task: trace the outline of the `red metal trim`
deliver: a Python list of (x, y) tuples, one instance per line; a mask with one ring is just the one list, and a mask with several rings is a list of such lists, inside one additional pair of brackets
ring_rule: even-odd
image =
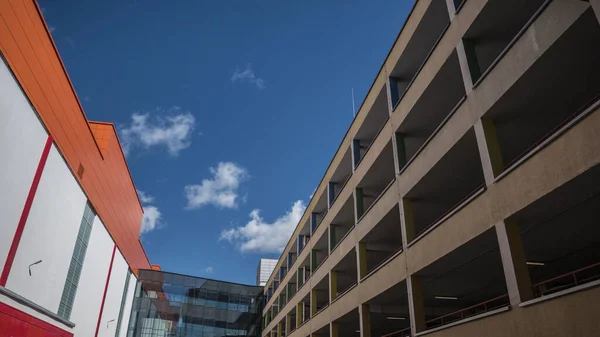
[(39, 161), (38, 166), (36, 171), (24, 206), (22, 212), (9, 252), (0, 277), (0, 286), (5, 286), (20, 242), (29, 213), (31, 209), (38, 186), (53, 142), (52, 136), (48, 135), (46, 142)]
[(0, 318), (2, 313), (3, 314), (22, 321), (30, 324), (44, 330), (62, 337), (71, 337), (74, 335), (67, 331), (61, 329), (53, 325), (21, 311), (8, 305), (4, 303), (0, 302)]
[[(411, 327), (409, 327), (407, 328), (393, 332), (392, 333), (381, 336), (382, 337), (393, 337), (391, 336), (399, 337), (410, 336)], [(409, 333), (405, 335), (406, 332), (408, 332)], [(399, 334), (401, 335), (398, 335)]]
[(424, 323), (428, 323), (440, 321), (443, 323), (440, 325), (444, 325), (442, 319), (448, 317), (452, 316), (457, 314), (477, 307), (483, 306), (486, 308), (485, 309), (482, 313), (501, 307), (502, 305), (494, 307), (487, 308), (487, 304), (498, 300), (504, 298), (508, 298), (508, 294), (504, 294), (506, 295), (499, 296), (495, 298), (479, 303), (463, 309), (458, 310), (454, 312), (438, 317), (429, 320)]
[(103, 295), (102, 301), (98, 318), (97, 325), (95, 333), (95, 337), (99, 336), (98, 335), (101, 321), (104, 307), (106, 298), (106, 296), (109, 284), (113, 265), (116, 249), (117, 248), (116, 244), (114, 244), (110, 263), (107, 277)]

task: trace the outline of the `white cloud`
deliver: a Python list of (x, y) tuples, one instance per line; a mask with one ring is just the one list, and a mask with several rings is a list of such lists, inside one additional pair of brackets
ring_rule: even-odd
[(140, 234), (144, 234), (149, 232), (157, 228), (161, 224), (162, 216), (161, 212), (159, 211), (157, 207), (153, 206), (143, 206), (144, 213), (142, 221), (141, 232)]
[(281, 253), (285, 246), (289, 240), (291, 235), (299, 222), (306, 208), (305, 204), (301, 199), (293, 203), (291, 209), (271, 223), (267, 222), (261, 217), (258, 209), (253, 210), (250, 214), (250, 221), (243, 226), (222, 231), (219, 240), (226, 240), (234, 244), (242, 252), (271, 253)]
[[(195, 118), (189, 111), (183, 111), (178, 107), (172, 107), (166, 111), (169, 115), (165, 117), (159, 115), (151, 116), (150, 113), (135, 113), (131, 116), (132, 120), (131, 124), (120, 129), (119, 133), (124, 152), (127, 155), (132, 149), (137, 148), (149, 149), (151, 147), (165, 147), (168, 153), (174, 156), (178, 155), (180, 151), (191, 145), (191, 138), (195, 125)], [(164, 111), (161, 109), (157, 109), (157, 114)]]
[(208, 274), (212, 274), (214, 272), (214, 268), (211, 266), (209, 266), (205, 268), (204, 271), (204, 272)]
[(261, 78), (256, 76), (250, 65), (248, 65), (245, 70), (241, 71), (238, 69), (234, 72), (231, 78), (232, 82), (244, 82), (256, 85), (260, 89), (266, 88), (265, 81)]
[(241, 182), (248, 177), (247, 170), (231, 162), (219, 162), (216, 169), (212, 167), (209, 169), (213, 176), (211, 179), (204, 179), (200, 185), (187, 185), (184, 189), (185, 195), (188, 201), (187, 206), (188, 209), (193, 209), (201, 207), (205, 205), (212, 205), (223, 208), (236, 208), (238, 205), (237, 201), (238, 197), (237, 191)]
[(144, 203), (150, 203), (154, 201), (154, 197), (140, 190), (136, 190), (140, 199), (141, 202)]

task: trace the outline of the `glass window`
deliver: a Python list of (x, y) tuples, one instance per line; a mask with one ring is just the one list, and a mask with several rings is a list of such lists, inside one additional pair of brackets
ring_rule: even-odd
[(96, 214), (88, 203), (86, 203), (83, 214), (73, 252), (72, 257), (60, 302), (57, 314), (64, 319), (69, 320), (71, 313), (84, 261), (94, 220)]

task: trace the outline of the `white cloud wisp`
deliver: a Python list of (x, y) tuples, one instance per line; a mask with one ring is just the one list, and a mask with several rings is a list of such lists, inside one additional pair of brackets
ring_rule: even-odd
[(250, 221), (243, 226), (222, 231), (220, 235), (219, 241), (224, 240), (231, 242), (242, 252), (271, 253), (281, 253), (285, 246), (289, 240), (291, 235), (299, 222), (306, 208), (305, 204), (301, 199), (293, 203), (291, 209), (271, 223), (267, 222), (261, 217), (258, 209), (253, 210), (250, 214)]
[[(131, 152), (134, 148), (141, 148), (147, 150), (152, 147), (164, 147), (170, 155), (177, 156), (181, 150), (185, 149), (191, 145), (191, 138), (195, 125), (195, 118), (189, 111), (183, 111), (178, 107), (172, 107), (167, 111), (170, 115), (165, 117), (157, 115), (152, 117), (149, 113), (135, 113), (131, 116), (132, 120), (130, 125), (121, 128), (119, 133), (123, 149), (126, 155)], [(162, 110), (157, 109), (159, 113)]]
[(256, 76), (250, 65), (248, 65), (245, 70), (241, 71), (238, 68), (233, 74), (231, 80), (233, 82), (243, 82), (252, 84), (256, 85), (260, 89), (266, 89), (265, 81), (261, 78)]
[(136, 190), (138, 194), (139, 198), (142, 203), (150, 203), (154, 201), (154, 197), (140, 190)]
[(140, 235), (150, 232), (157, 228), (160, 224), (162, 219), (162, 215), (158, 208), (154, 206), (143, 206), (144, 213), (143, 216), (141, 230)]
[(216, 168), (211, 167), (210, 171), (213, 176), (211, 179), (205, 179), (198, 185), (188, 185), (183, 189), (188, 202), (186, 208), (191, 209), (195, 209), (207, 205), (213, 205), (222, 208), (237, 208), (238, 204), (238, 189), (241, 182), (248, 178), (248, 174), (246, 169), (231, 162), (219, 162)]

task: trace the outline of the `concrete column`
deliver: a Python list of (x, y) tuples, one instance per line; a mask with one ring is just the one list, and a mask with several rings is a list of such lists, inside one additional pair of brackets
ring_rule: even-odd
[(452, 20), (456, 14), (456, 8), (454, 2), (454, 0), (446, 0), (447, 7), (450, 20)]
[(361, 304), (360, 306), (359, 304), (360, 337), (371, 337), (371, 330), (370, 313), (370, 309), (369, 304)]
[(358, 281), (362, 280), (366, 275), (367, 273), (367, 254), (366, 243), (362, 242), (360, 242), (355, 246), (357, 261)]
[(356, 187), (354, 192), (355, 206), (355, 222), (359, 222), (357, 221), (363, 216), (364, 212), (364, 198), (363, 189), (358, 187)]
[(406, 198), (402, 198), (400, 204), (400, 210), (401, 226), (403, 245), (404, 249), (407, 249), (408, 243), (413, 240), (415, 236), (415, 232), (414, 217), (412, 209), (412, 204), (411, 200)]
[(475, 43), (471, 40), (461, 39), (458, 44), (456, 48), (464, 84), (467, 94), (472, 91), (473, 85), (481, 75), (481, 71), (479, 68), (477, 57), (475, 51)]
[(336, 299), (337, 295), (337, 272), (335, 271), (330, 271), (329, 274), (329, 287), (330, 291), (329, 296), (329, 302), (330, 304)]
[(495, 127), (493, 120), (489, 119), (479, 119), (474, 127), (484, 174), (487, 187), (488, 186), (492, 185), (496, 177), (503, 172), (504, 166)]
[(513, 222), (502, 221), (495, 225), (503, 266), (510, 302), (511, 305), (517, 305), (522, 302), (532, 299), (534, 296), (530, 277), (520, 233), (519, 227), (517, 223)]
[(338, 323), (335, 322), (331, 322), (330, 325), (330, 337), (339, 337), (339, 327)]
[(597, 19), (600, 23), (600, 0), (591, 0), (589, 1), (595, 13)]
[(317, 312), (317, 291), (313, 289), (314, 290), (311, 290), (310, 306), (311, 312), (311, 319)]
[(422, 293), (422, 288), (421, 281), (419, 277), (415, 275), (412, 275), (407, 278), (408, 297), (409, 305), (410, 320), (411, 326), (411, 335), (413, 336), (420, 332), (425, 330), (425, 320), (424, 305)]

